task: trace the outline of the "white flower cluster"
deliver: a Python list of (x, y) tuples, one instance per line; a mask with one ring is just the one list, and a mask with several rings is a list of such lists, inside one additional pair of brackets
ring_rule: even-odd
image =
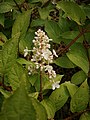
[[(46, 34), (45, 36), (45, 32), (40, 29), (36, 32), (35, 33), (36, 37), (35, 35), (33, 42), (34, 46), (32, 50), (28, 50), (27, 46), (26, 49), (24, 51), (24, 56), (25, 58), (28, 54), (28, 52), (32, 51), (33, 55), (32, 56), (31, 62), (32, 61), (35, 63), (36, 67), (36, 69), (39, 69), (39, 67), (42, 72), (43, 70), (48, 73), (50, 79), (51, 81), (51, 79), (56, 77), (56, 73), (53, 69), (53, 67), (49, 64), (53, 62), (53, 58), (54, 56), (58, 57), (58, 56), (53, 48), (53, 52), (50, 51), (50, 47), (51, 47), (49, 43), (49, 42), (53, 40), (51, 38), (50, 40)], [(53, 80), (52, 89), (54, 90), (55, 88), (59, 88), (59, 82), (55, 83)]]

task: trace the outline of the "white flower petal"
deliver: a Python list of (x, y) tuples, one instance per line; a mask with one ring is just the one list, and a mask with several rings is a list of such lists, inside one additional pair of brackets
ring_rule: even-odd
[(56, 85), (52, 84), (52, 90), (55, 90), (55, 86)]
[(53, 48), (53, 52), (54, 56), (58, 57), (58, 55), (57, 55), (55, 50)]
[(24, 55), (25, 58), (28, 54), (28, 52), (25, 52)]
[(56, 84), (56, 88), (60, 88), (60, 85), (58, 84)]
[(31, 75), (31, 72), (29, 70), (28, 75)]
[(58, 82), (54, 82), (52, 85), (52, 89), (55, 90), (55, 88), (60, 88), (60, 84), (59, 86), (60, 81), (56, 81)]

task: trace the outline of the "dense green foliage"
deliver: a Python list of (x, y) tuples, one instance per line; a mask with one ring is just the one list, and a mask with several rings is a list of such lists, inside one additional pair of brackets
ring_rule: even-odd
[[(90, 2), (85, 2), (78, 0), (18, 0), (1, 0), (0, 3), (0, 120), (60, 120), (90, 120), (90, 91), (89, 93), (90, 85)], [(34, 62), (30, 61), (30, 56), (24, 57), (24, 50), (27, 46), (29, 50), (33, 48), (33, 40), (35, 36), (35, 32), (39, 29), (41, 29), (53, 40), (49, 43), (51, 44), (51, 49), (55, 49), (55, 50), (59, 58), (55, 58), (52, 64), (57, 74), (56, 78), (54, 78), (54, 81), (60, 81), (60, 88), (58, 88), (53, 91), (51, 88), (52, 84), (49, 80), (48, 76), (44, 72), (40, 73), (40, 71), (33, 71), (31, 75), (28, 75), (28, 65), (35, 66)], [(41, 101), (40, 94), (40, 84), (42, 84), (42, 92), (43, 98)], [(42, 83), (40, 83), (40, 76), (42, 73)], [(72, 72), (72, 74), (68, 73)], [(65, 76), (68, 75), (68, 77)]]

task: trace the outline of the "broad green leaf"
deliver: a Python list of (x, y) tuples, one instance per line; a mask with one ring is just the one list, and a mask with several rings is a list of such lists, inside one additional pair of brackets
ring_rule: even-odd
[(79, 120), (90, 120), (90, 112), (86, 112), (81, 115)]
[(19, 34), (17, 34), (17, 35), (12, 38), (12, 39), (8, 41), (3, 45), (2, 54), (2, 58), (3, 68), (3, 72), (6, 74), (10, 69), (15, 62), (17, 57), (18, 45)]
[(2, 116), (0, 116), (0, 120), (36, 120), (36, 114), (33, 104), (32, 106), (32, 101), (30, 97), (29, 98), (25, 89), (25, 84), (23, 79), (23, 75), (22, 77), (22, 81), (21, 85), (14, 93), (14, 94), (7, 99), (5, 101), (2, 107)]
[[(78, 31), (65, 31), (67, 32), (62, 32), (64, 33), (60, 34), (60, 38), (61, 37), (65, 39), (69, 39), (72, 40), (77, 37), (80, 32)], [(77, 42), (82, 42), (83, 40), (83, 36), (79, 37), (81, 38), (78, 38)]]
[(73, 20), (80, 25), (82, 25), (84, 22), (86, 18), (86, 16), (84, 10), (79, 7), (79, 5), (73, 2), (67, 1), (61, 1), (57, 3), (57, 8), (62, 9), (68, 17), (69, 17)]
[(72, 113), (82, 111), (87, 107), (89, 100), (89, 87), (87, 83), (87, 80), (85, 80), (82, 84), (77, 90), (75, 94), (73, 96), (70, 103), (70, 108), (71, 112), (74, 112)]
[(27, 61), (27, 60), (23, 58), (19, 58), (18, 57), (17, 62), (21, 65), (25, 64), (34, 66), (34, 63), (31, 61)]
[(87, 17), (90, 19), (90, 5), (87, 5), (83, 7), (84, 10)]
[(10, 4), (8, 3), (10, 2), (4, 2), (0, 3), (0, 13), (5, 13), (11, 11), (13, 8), (14, 7)]
[(16, 19), (12, 28), (12, 37), (18, 33), (20, 32), (20, 36), (23, 36), (24, 37), (28, 28), (30, 19), (31, 11), (29, 10), (27, 11), (26, 11), (18, 15)]
[(4, 14), (0, 14), (0, 23), (4, 28)]
[[(34, 107), (34, 108), (36, 111), (36, 117), (37, 119), (35, 120), (47, 120), (47, 115), (46, 111), (44, 107), (40, 102), (33, 98), (32, 99), (32, 103)], [(31, 119), (30, 118), (30, 120), (31, 120)], [(34, 119), (33, 118), (33, 120), (34, 120)]]
[(68, 27), (70, 26), (67, 20), (68, 19), (63, 18), (60, 16), (58, 24), (62, 31), (62, 32), (69, 31), (70, 28)]
[(67, 89), (64, 85), (63, 83), (61, 86), (60, 84), (60, 88), (59, 88), (52, 92), (52, 93), (49, 98), (50, 98), (50, 100), (54, 102), (56, 107), (56, 111), (58, 111), (60, 108), (61, 110), (61, 108), (66, 102), (68, 100), (69, 94)]
[(48, 18), (49, 14), (49, 10), (45, 8), (41, 9), (43, 8), (39, 8), (39, 12), (41, 19), (45, 20), (46, 19)]
[(82, 82), (86, 80), (87, 76), (85, 73), (86, 72), (83, 72), (82, 70), (78, 72), (73, 75), (71, 79), (71, 82), (77, 85), (81, 84)]
[(23, 67), (22, 66), (18, 64), (14, 64), (9, 71), (7, 75), (9, 84), (10, 84), (11, 87), (12, 85), (12, 89), (15, 90), (20, 86), (20, 79), (24, 72)]
[(89, 61), (88, 60), (86, 51), (82, 44), (78, 43), (74, 43), (70, 48), (69, 52), (67, 54), (68, 58), (76, 65), (82, 69), (86, 74), (88, 74), (89, 68)]
[(77, 90), (79, 88), (74, 84), (73, 84), (69, 81), (70, 82), (65, 82), (65, 85), (67, 88), (71, 97), (73, 97), (73, 96)]
[(53, 42), (58, 43), (60, 43), (59, 36), (61, 32), (61, 30), (59, 26), (56, 22), (52, 21), (47, 21), (45, 25), (45, 30), (49, 36), (51, 40), (52, 38), (53, 40)]
[[(22, 35), (21, 34), (19, 46), (19, 50), (21, 54), (24, 54), (24, 50), (27, 46), (28, 48), (28, 49), (32, 50), (33, 43), (32, 40), (34, 39), (35, 33), (33, 32), (28, 31), (26, 34), (25, 33)], [(24, 36), (23, 37), (24, 34), (26, 35)]]
[(39, 19), (35, 19), (37, 20), (33, 20), (31, 23), (31, 27), (44, 26), (45, 22), (45, 20)]
[(56, 111), (55, 104), (53, 103), (54, 102), (49, 99), (45, 99), (41, 102), (42, 104), (45, 108), (47, 112), (48, 118), (49, 119), (53, 119)]
[[(32, 84), (32, 86), (35, 84), (36, 81), (39, 81), (39, 75), (38, 74), (32, 74), (28, 77), (29, 79), (28, 78), (29, 82)], [(40, 84), (39, 85), (40, 85)], [(40, 86), (39, 86), (40, 87)]]
[[(39, 10), (40, 17), (41, 19), (46, 20), (49, 17), (49, 14), (51, 10), (53, 9), (53, 7), (52, 4), (49, 4), (47, 7), (40, 8), (38, 9)], [(46, 1), (46, 0), (43, 1)], [(42, 0), (41, 0), (42, 1)], [(47, 0), (48, 1), (48, 0)]]
[(74, 68), (75, 66), (73, 63), (73, 61), (72, 63), (66, 55), (59, 57), (55, 60), (54, 61), (55, 64), (61, 67), (66, 68)]

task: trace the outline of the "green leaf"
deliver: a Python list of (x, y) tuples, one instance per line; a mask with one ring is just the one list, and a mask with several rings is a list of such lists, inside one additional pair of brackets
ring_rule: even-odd
[[(35, 120), (47, 120), (47, 115), (46, 111), (44, 107), (40, 102), (35, 99), (32, 98), (32, 103), (34, 107), (34, 108), (36, 111), (36, 117), (37, 119)], [(30, 118), (30, 120), (31, 120), (31, 119)], [(34, 120), (34, 119), (33, 118), (33, 120)]]
[[(52, 3), (51, 5), (50, 3), (47, 7), (39, 8), (38, 11), (39, 9), (40, 18), (44, 20), (46, 20), (49, 16), (50, 11), (53, 9)], [(42, 1), (43, 0), (41, 0), (41, 1)], [(44, 0), (44, 1), (45, 1), (46, 0)], [(49, 0), (47, 0), (47, 1), (48, 1)]]
[(87, 107), (89, 100), (89, 87), (87, 83), (87, 80), (85, 80), (82, 84), (77, 90), (75, 94), (73, 96), (71, 100), (70, 105), (71, 112), (74, 112), (72, 113), (82, 111)]
[(83, 72), (82, 70), (78, 72), (73, 75), (71, 79), (71, 82), (77, 85), (81, 84), (82, 82), (86, 80), (87, 76), (85, 73), (86, 72)]
[(69, 81), (70, 82), (65, 82), (65, 85), (67, 88), (71, 97), (73, 97), (73, 96), (77, 90), (79, 88), (74, 84), (73, 84)]
[[(32, 87), (35, 84), (36, 81), (39, 81), (39, 75), (38, 74), (32, 74), (28, 77), (29, 79), (28, 78), (29, 82), (32, 84)], [(40, 84), (39, 85), (40, 85)], [(40, 87), (40, 86), (39, 86)], [(37, 87), (36, 88), (37, 88)]]
[(46, 8), (40, 9), (42, 8), (39, 8), (39, 12), (41, 19), (45, 20), (46, 19), (48, 18), (49, 14), (49, 10), (46, 10)]
[[(34, 108), (32, 104), (32, 101), (30, 97), (29, 98), (25, 89), (25, 85), (24, 80), (22, 80), (21, 86), (14, 92), (14, 94), (7, 99), (5, 101), (2, 107), (2, 117), (0, 114), (0, 120), (13, 120), (11, 119), (16, 120), (36, 120), (36, 113)], [(23, 79), (23, 75), (22, 78)]]
[(9, 84), (11, 84), (9, 85), (13, 87), (11, 88), (15, 91), (20, 85), (20, 79), (24, 72), (23, 67), (22, 66), (18, 64), (14, 64), (9, 71), (7, 75)]
[[(78, 31), (65, 31), (67, 32), (62, 32), (64, 33), (60, 34), (60, 38), (61, 36), (62, 38), (72, 40), (77, 37), (80, 32)], [(78, 38), (77, 42), (82, 42), (83, 40), (83, 36), (79, 37), (81, 38)]]
[(89, 68), (89, 64), (86, 51), (82, 44), (78, 43), (74, 43), (70, 48), (69, 52), (67, 54), (68, 58), (76, 65), (82, 69), (86, 74), (88, 74)]
[(51, 40), (52, 38), (53, 40), (53, 42), (58, 43), (60, 43), (59, 36), (61, 32), (61, 30), (59, 26), (56, 22), (52, 21), (47, 21), (45, 25), (45, 30), (49, 36)]
[(35, 33), (33, 32), (28, 31), (26, 34), (24, 32), (25, 36), (21, 35), (20, 40), (19, 46), (19, 50), (21, 54), (24, 54), (24, 50), (27, 46), (28, 48), (28, 49), (32, 50), (33, 43), (32, 40), (34, 39)]
[(39, 19), (35, 19), (37, 20), (33, 20), (31, 23), (31, 27), (44, 26), (45, 22), (45, 20)]
[(20, 14), (19, 13), (14, 23), (12, 30), (12, 37), (18, 33), (20, 32), (20, 36), (23, 36), (24, 37), (26, 33), (27, 29), (29, 25), (30, 20), (31, 10), (29, 10), (24, 12)]
[(3, 72), (6, 74), (10, 69), (15, 62), (17, 57), (18, 45), (19, 34), (17, 34), (17, 35), (12, 38), (12, 39), (8, 41), (3, 45), (2, 54), (2, 58), (3, 68)]
[(4, 2), (0, 3), (0, 13), (5, 13), (11, 11), (13, 8), (14, 7), (10, 4), (8, 3), (10, 2)]
[(73, 63), (73, 61), (72, 63), (66, 55), (59, 57), (55, 60), (54, 61), (55, 64), (61, 67), (66, 68), (74, 68), (75, 66)]
[(87, 5), (83, 7), (84, 10), (87, 17), (90, 19), (90, 5)]
[(81, 115), (79, 120), (90, 120), (90, 112), (86, 112)]
[(67, 89), (64, 85), (63, 83), (61, 86), (60, 84), (60, 88), (59, 88), (52, 92), (52, 93), (49, 98), (50, 98), (51, 101), (53, 101), (56, 107), (56, 110), (57, 112), (60, 108), (61, 110), (61, 108), (66, 102), (68, 100), (69, 94)]
[(86, 18), (86, 16), (84, 10), (79, 7), (79, 5), (73, 2), (67, 1), (61, 1), (57, 3), (57, 8), (60, 9), (61, 9), (66, 13), (67, 17), (69, 17), (73, 20), (80, 25), (82, 25), (84, 22)]
[(69, 29), (70, 26), (68, 21), (66, 21), (68, 20), (60, 16), (59, 19), (58, 26), (59, 24), (59, 26), (62, 31), (62, 32), (69, 31), (70, 27)]
[(45, 99), (41, 102), (42, 104), (45, 108), (47, 112), (48, 118), (49, 119), (53, 119), (56, 111), (55, 106), (55, 104), (53, 103), (54, 102), (49, 99)]
[(0, 23), (4, 28), (4, 14), (0, 14)]
[(19, 58), (18, 57), (17, 62), (21, 65), (25, 64), (34, 66), (34, 63), (31, 61), (27, 61), (27, 60), (23, 58)]

